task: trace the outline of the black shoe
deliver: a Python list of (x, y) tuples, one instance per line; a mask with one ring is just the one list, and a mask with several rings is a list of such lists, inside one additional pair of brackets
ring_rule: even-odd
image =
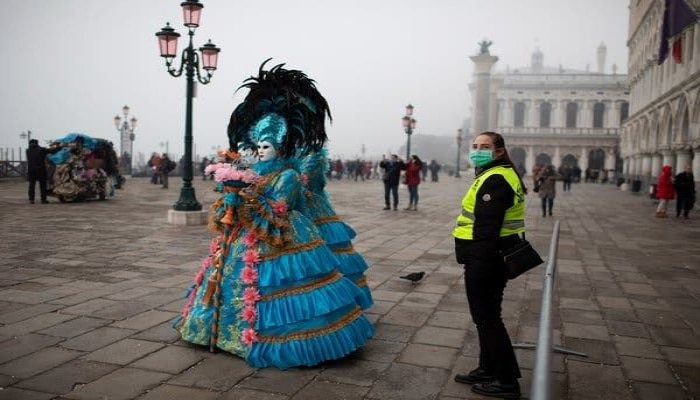
[(395, 205), (393, 208), (393, 210), (397, 211), (395, 210), (397, 210), (397, 206)]
[(497, 380), (487, 383), (480, 383), (474, 384), (471, 388), (472, 392), (489, 397), (494, 397), (506, 399), (519, 399), (521, 395), (518, 382), (507, 384), (502, 383)]
[(48, 200), (44, 199), (42, 199), (41, 202), (43, 204), (48, 204), (49, 202)]
[(382, 209), (385, 210), (390, 210), (390, 207), (388, 206), (386, 206)]
[(465, 374), (459, 374), (455, 375), (454, 380), (460, 383), (471, 384), (489, 382), (495, 378), (489, 373), (481, 368), (477, 368)]
[(35, 204), (35, 201), (33, 200), (29, 200), (30, 205), (31, 204)]

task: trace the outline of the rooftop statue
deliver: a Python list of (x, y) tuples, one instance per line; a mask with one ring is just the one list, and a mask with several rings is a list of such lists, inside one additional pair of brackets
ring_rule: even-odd
[(484, 39), (484, 40), (478, 43), (480, 47), (480, 52), (479, 54), (489, 55), (489, 48), (492, 44), (492, 41), (491, 41)]

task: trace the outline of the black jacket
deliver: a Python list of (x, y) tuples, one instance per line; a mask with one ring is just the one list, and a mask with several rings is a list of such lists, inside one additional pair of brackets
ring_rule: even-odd
[(46, 166), (46, 157), (48, 153), (48, 150), (38, 145), (30, 145), (26, 152), (28, 170), (28, 174), (30, 178), (35, 178), (46, 177), (47, 173)]
[(398, 185), (400, 178), (401, 171), (406, 169), (405, 163), (400, 160), (395, 161), (391, 160), (382, 160), (380, 163), (380, 168), (383, 168), (385, 170), (385, 174), (383, 180), (389, 184), (394, 185)]

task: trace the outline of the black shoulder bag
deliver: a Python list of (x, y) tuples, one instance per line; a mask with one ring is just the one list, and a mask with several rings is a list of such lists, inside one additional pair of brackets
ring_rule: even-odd
[(512, 247), (501, 251), (506, 268), (506, 275), (509, 280), (514, 279), (524, 273), (544, 262), (537, 252), (525, 238), (524, 233), (521, 241)]

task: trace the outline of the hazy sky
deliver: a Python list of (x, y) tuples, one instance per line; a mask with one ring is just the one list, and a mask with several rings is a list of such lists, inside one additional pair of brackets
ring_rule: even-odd
[[(359, 0), (351, 1), (321, 0), (267, 1), (203, 0), (202, 21), (194, 36), (196, 48), (211, 40), (221, 48), (219, 67), (209, 85), (200, 85), (194, 104), (194, 139), (198, 155), (212, 153), (212, 147), (227, 145), (226, 126), (231, 112), (246, 92), (233, 93), (243, 80), (254, 74), (266, 57), (309, 74), (328, 101), (335, 121), (328, 129), (330, 155), (356, 157), (365, 144), (367, 157), (398, 149), (405, 141), (401, 121), (406, 103), (413, 103), (418, 133), (453, 136), (469, 113), (468, 85), (473, 71), (469, 56), (478, 52), (478, 42), (485, 38), (492, 40), (491, 53), (500, 57), (496, 70), (529, 65), (532, 51), (539, 45), (548, 66), (595, 70), (597, 45), (604, 41), (608, 50), (606, 73), (614, 62), (620, 74), (627, 71), (628, 0)], [(41, 142), (75, 131), (114, 141), (118, 151), (119, 136), (112, 121), (126, 103), (138, 121), (133, 152), (165, 151), (159, 144), (168, 141), (170, 153), (184, 153), (185, 77), (173, 78), (166, 71), (154, 36), (168, 21), (181, 35), (178, 51), (187, 43), (179, 0), (21, 0), (5, 8), (0, 46), (4, 61), (0, 67), (0, 148), (24, 145), (19, 135), (28, 129)]]

